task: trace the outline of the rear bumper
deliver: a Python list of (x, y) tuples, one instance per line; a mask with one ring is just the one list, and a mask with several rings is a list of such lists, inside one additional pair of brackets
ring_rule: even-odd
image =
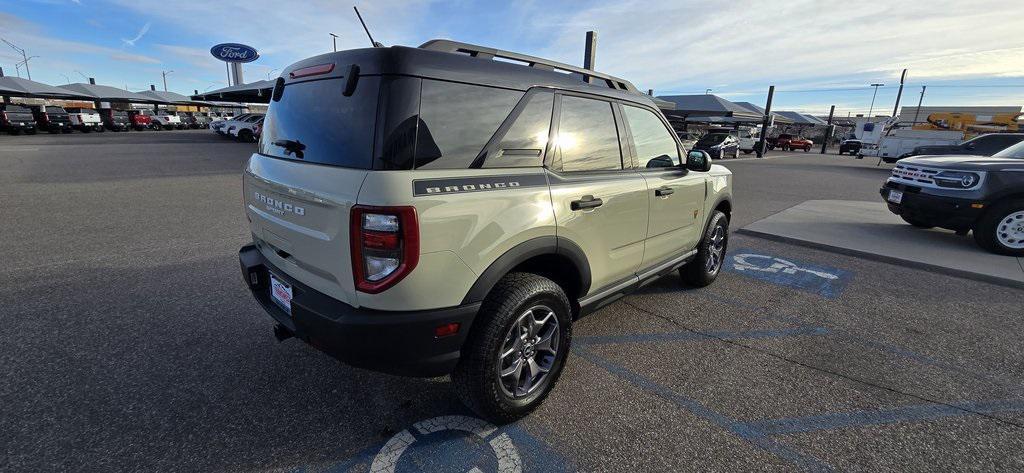
[[(921, 189), (896, 183), (888, 182), (879, 190), (891, 213), (912, 218), (939, 227), (959, 230), (972, 228), (976, 222), (987, 208), (987, 203), (969, 199), (964, 199), (923, 193)], [(889, 190), (898, 190), (904, 193), (900, 204), (894, 204), (888, 201)], [(982, 209), (973, 208), (971, 204), (983, 204)]]
[[(480, 303), (434, 310), (403, 312), (355, 308), (300, 283), (267, 261), (255, 246), (247, 245), (238, 251), (243, 278), (255, 298), (269, 315), (292, 334), (320, 350), (352, 366), (404, 376), (429, 377), (442, 376), (453, 371), (474, 318), (480, 307)], [(291, 316), (270, 299), (269, 272), (292, 286)], [(434, 335), (435, 327), (453, 322), (461, 324), (457, 334), (440, 338)]]

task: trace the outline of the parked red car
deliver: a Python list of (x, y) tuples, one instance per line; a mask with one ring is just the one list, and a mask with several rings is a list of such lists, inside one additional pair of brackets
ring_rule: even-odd
[(129, 114), (131, 125), (135, 130), (139, 131), (151, 128), (152, 126), (152, 118), (148, 111), (144, 110), (130, 110)]
[(780, 134), (774, 141), (773, 145), (770, 149), (778, 148), (786, 151), (802, 149), (807, 153), (813, 145), (813, 141), (800, 137), (794, 137), (789, 134)]

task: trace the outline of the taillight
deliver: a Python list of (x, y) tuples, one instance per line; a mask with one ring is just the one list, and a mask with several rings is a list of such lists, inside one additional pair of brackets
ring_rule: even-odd
[(4, 122), (7, 122), (8, 120), (8, 116), (6, 111), (2, 111), (1, 113), (0, 111), (0, 116)]
[(361, 292), (373, 294), (379, 293), (395, 285), (417, 266), (419, 254), (419, 237), (417, 216), (415, 208), (410, 206), (392, 207), (377, 207), (356, 205), (352, 209), (350, 215), (350, 236), (353, 272), (356, 289)]

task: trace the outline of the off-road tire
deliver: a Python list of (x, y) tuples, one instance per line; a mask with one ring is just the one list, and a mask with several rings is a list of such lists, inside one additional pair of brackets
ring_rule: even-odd
[(1024, 200), (1018, 199), (999, 202), (992, 206), (981, 218), (973, 229), (974, 239), (979, 246), (986, 250), (997, 254), (1020, 257), (1024, 256), (1024, 249), (1007, 247), (1000, 242), (997, 235), (1001, 221), (1011, 214), (1024, 211)]
[(929, 229), (934, 228), (934, 225), (928, 223), (922, 220), (907, 216), (903, 215), (899, 216), (907, 223), (915, 227), (923, 229)]
[[(727, 252), (729, 219), (725, 214), (716, 210), (712, 214), (701, 240), (698, 245), (698, 252), (692, 261), (680, 268), (679, 273), (683, 284), (693, 287), (704, 287), (709, 285), (716, 279), (725, 263), (725, 257)], [(721, 243), (720, 252), (713, 250), (715, 231), (721, 226), (724, 239)], [(714, 269), (708, 271), (709, 261), (717, 252), (719, 259)]]
[[(461, 358), (452, 376), (460, 400), (469, 408), (483, 418), (497, 424), (509, 423), (528, 414), (543, 402), (555, 385), (560, 375), (570, 348), (572, 333), (572, 311), (570, 302), (562, 288), (551, 280), (531, 273), (510, 273), (502, 278), (487, 295), (475, 320), (461, 353)], [(520, 399), (515, 399), (504, 392), (497, 374), (500, 361), (499, 354), (507, 334), (522, 313), (539, 303), (543, 303), (552, 309), (558, 321), (560, 338), (555, 360), (551, 370), (536, 391)]]

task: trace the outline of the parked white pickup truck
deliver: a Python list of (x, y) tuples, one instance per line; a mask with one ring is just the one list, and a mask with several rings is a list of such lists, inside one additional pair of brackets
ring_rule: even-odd
[(104, 130), (101, 117), (96, 110), (89, 108), (66, 108), (71, 125), (71, 127), (85, 133), (93, 131), (103, 132)]
[(179, 116), (165, 110), (160, 110), (152, 118), (152, 125), (155, 130), (170, 129), (180, 129), (185, 127)]

